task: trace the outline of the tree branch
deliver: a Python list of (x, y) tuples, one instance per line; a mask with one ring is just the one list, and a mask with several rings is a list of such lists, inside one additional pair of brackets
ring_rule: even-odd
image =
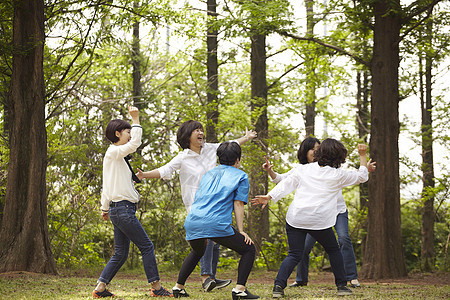
[(290, 37), (296, 40), (310, 41), (331, 49), (332, 49), (340, 53), (350, 57), (354, 59), (355, 61), (368, 67), (370, 67), (370, 62), (367, 61), (354, 54), (351, 53), (342, 48), (332, 45), (313, 37), (300, 37), (293, 34), (288, 33), (284, 31), (277, 31), (280, 35)]
[(297, 65), (292, 67), (289, 69), (284, 73), (272, 82), (272, 84), (271, 84), (266, 88), (269, 90), (274, 87), (276, 83), (278, 83), (281, 79), (282, 78), (288, 74), (290, 72), (294, 70), (303, 64), (305, 62), (302, 62), (298, 64)]

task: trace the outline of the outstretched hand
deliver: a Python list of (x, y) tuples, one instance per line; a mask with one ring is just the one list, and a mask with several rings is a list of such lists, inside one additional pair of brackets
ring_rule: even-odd
[(251, 199), (252, 206), (253, 205), (257, 205), (262, 204), (261, 210), (262, 209), (264, 209), (268, 203), (271, 198), (269, 195), (258, 195), (254, 197), (256, 198)]
[(138, 172), (135, 174), (137, 176), (139, 180), (142, 180), (144, 178), (144, 174), (143, 171), (138, 168), (137, 169)]
[(273, 165), (269, 162), (266, 156), (264, 156), (265, 162), (262, 166), (263, 169), (267, 172), (268, 172), (272, 169)]
[(376, 162), (372, 162), (372, 159), (370, 159), (368, 163), (367, 169), (368, 167), (368, 172), (374, 172), (376, 168)]
[(250, 140), (252, 140), (257, 137), (257, 132), (253, 130), (251, 130), (249, 131), (246, 126), (246, 132), (245, 137)]

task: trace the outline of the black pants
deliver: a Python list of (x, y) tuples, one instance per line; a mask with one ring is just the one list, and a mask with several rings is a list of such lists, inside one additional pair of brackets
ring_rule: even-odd
[[(215, 242), (230, 249), (235, 251), (241, 255), (241, 258), (239, 263), (237, 284), (245, 286), (249, 275), (252, 268), (255, 257), (255, 246), (252, 244), (246, 244), (244, 240), (244, 236), (238, 232), (233, 227), (234, 235), (225, 237), (208, 238)], [(192, 248), (190, 254), (186, 257), (180, 270), (177, 282), (179, 284), (184, 285), (187, 279), (193, 271), (203, 255), (205, 251), (207, 243), (207, 238), (202, 239), (197, 239), (189, 241)]]

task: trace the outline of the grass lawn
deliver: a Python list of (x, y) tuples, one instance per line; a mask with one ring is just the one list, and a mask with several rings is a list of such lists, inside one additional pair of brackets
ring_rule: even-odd
[[(0, 274), (0, 299), (91, 299), (91, 292), (95, 286), (97, 277), (100, 272), (93, 274), (86, 272), (62, 272), (57, 276), (20, 272), (6, 273)], [(355, 294), (344, 298), (380, 299), (450, 299), (450, 274), (445, 272), (440, 274), (414, 274), (407, 278), (398, 280), (370, 281), (360, 280), (363, 286), (353, 290)], [(292, 288), (285, 288), (285, 299), (343, 299), (337, 296), (332, 273), (311, 273), (308, 287)], [(142, 299), (149, 298), (149, 286), (141, 272), (120, 271), (108, 288), (116, 294), (115, 299)], [(220, 290), (214, 290), (209, 293), (204, 293), (201, 289), (199, 275), (193, 274), (186, 284), (186, 290), (190, 295), (190, 299), (231, 299), (231, 290), (235, 283), (236, 275), (232, 270), (220, 273), (222, 279), (229, 278), (233, 279), (233, 284)], [(263, 299), (272, 299), (272, 292), (273, 283), (276, 273), (262, 270), (256, 270), (251, 273), (247, 287), (253, 294), (257, 294)], [(177, 274), (173, 272), (161, 272), (160, 276), (165, 287), (170, 289), (174, 286)]]

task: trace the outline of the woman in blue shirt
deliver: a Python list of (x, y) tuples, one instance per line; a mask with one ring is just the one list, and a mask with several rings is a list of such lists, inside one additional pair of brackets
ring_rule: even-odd
[[(238, 169), (240, 165), (241, 149), (237, 142), (224, 142), (217, 149), (220, 165), (206, 173), (202, 178), (191, 209), (185, 220), (186, 239), (193, 249), (184, 261), (179, 274), (177, 282), (173, 289), (173, 294), (176, 298), (189, 296), (185, 290), (184, 285), (188, 277), (193, 271), (203, 255), (207, 245), (207, 240), (210, 239), (219, 244), (238, 252), (241, 256), (238, 269), (238, 277), (236, 286), (232, 291), (232, 299), (256, 299), (260, 297), (250, 293), (245, 287), (249, 275), (252, 268), (255, 256), (255, 248), (252, 240), (243, 230), (244, 206), (248, 202), (249, 181), (246, 173)], [(232, 215), (234, 209), (237, 229), (232, 226)]]

